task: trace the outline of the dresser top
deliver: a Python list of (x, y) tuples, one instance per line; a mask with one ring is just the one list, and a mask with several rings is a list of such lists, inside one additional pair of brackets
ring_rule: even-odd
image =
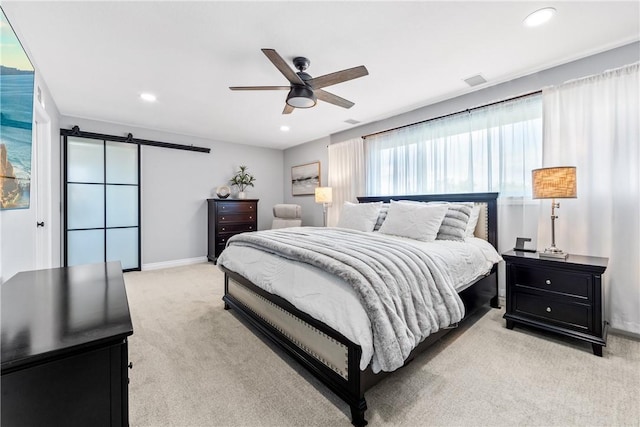
[(515, 260), (529, 260), (537, 262), (541, 262), (556, 263), (548, 265), (558, 266), (558, 264), (593, 267), (606, 269), (608, 262), (608, 258), (579, 255), (569, 254), (566, 259), (556, 258), (550, 258), (540, 257), (538, 252), (528, 252), (511, 250), (502, 254), (503, 258), (511, 258)]
[(207, 199), (208, 201), (223, 202), (257, 202), (260, 200), (258, 199), (237, 199), (227, 198), (223, 199), (219, 198), (213, 198), (211, 199)]
[(126, 291), (120, 262), (110, 262), (24, 272), (19, 273), (1, 285), (1, 356), (2, 372), (51, 357), (102, 342), (123, 339), (133, 333)]

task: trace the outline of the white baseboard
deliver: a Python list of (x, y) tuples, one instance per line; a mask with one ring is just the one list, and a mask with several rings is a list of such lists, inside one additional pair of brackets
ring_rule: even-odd
[(615, 328), (611, 327), (609, 329), (609, 333), (616, 335), (624, 336), (636, 340), (640, 340), (640, 334), (633, 332)]
[(176, 267), (207, 262), (208, 260), (207, 256), (199, 257), (184, 259), (144, 264), (142, 266), (143, 271), (160, 269)]

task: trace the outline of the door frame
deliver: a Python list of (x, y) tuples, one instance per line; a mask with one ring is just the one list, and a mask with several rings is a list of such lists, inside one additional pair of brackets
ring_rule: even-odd
[[(124, 272), (133, 271), (140, 271), (142, 268), (142, 216), (141, 193), (142, 189), (141, 172), (141, 144), (134, 141), (130, 138), (124, 139), (117, 136), (87, 132), (81, 132), (77, 126), (71, 130), (61, 129), (60, 134), (63, 151), (62, 181), (63, 193), (63, 265), (68, 266), (68, 236), (67, 187), (68, 182), (67, 175), (68, 166), (67, 162), (68, 136), (95, 140), (103, 143), (103, 149), (106, 149), (106, 142), (130, 143), (137, 146), (138, 211), (138, 235), (137, 239), (138, 251), (137, 268), (131, 268), (123, 269)], [(107, 247), (106, 232), (109, 227), (106, 226), (106, 211), (107, 207), (105, 199), (104, 211), (105, 209), (104, 239), (105, 251), (104, 249), (105, 263), (107, 256)], [(105, 179), (105, 198), (106, 196), (106, 185), (108, 185)], [(106, 156), (103, 160), (106, 167)]]
[(35, 269), (42, 269), (54, 267), (53, 252), (53, 185), (51, 161), (52, 157), (51, 118), (37, 100), (34, 103), (34, 156), (35, 166), (32, 171), (35, 173), (34, 182), (35, 195), (31, 195), (34, 205), (36, 222), (45, 224), (39, 227), (36, 223), (35, 244)]

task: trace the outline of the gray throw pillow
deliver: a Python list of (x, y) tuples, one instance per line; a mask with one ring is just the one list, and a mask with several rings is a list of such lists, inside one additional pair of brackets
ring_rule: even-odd
[(466, 234), (466, 230), (473, 208), (473, 203), (449, 203), (448, 208), (437, 235), (436, 240), (441, 240), (464, 241)]

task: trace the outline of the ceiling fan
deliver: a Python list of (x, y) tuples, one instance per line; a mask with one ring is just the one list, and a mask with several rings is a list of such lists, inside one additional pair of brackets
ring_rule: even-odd
[(354, 103), (324, 90), (322, 88), (368, 75), (368, 71), (364, 65), (336, 72), (313, 78), (304, 71), (311, 65), (309, 59), (302, 57), (293, 58), (293, 63), (298, 72), (293, 71), (275, 49), (260, 49), (290, 83), (290, 86), (252, 86), (242, 87), (234, 86), (229, 88), (233, 90), (289, 90), (283, 114), (289, 114), (296, 108), (309, 108), (315, 106), (318, 99), (344, 108), (351, 108)]

